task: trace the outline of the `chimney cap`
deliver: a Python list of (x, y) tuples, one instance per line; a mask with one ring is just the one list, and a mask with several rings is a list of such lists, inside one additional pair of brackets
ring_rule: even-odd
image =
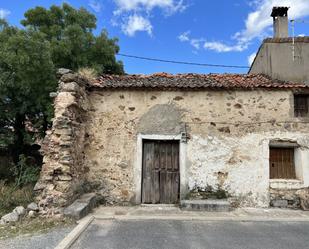
[(288, 11), (289, 7), (278, 6), (274, 6), (272, 10), (271, 17), (275, 18), (276, 17), (280, 16), (281, 17), (286, 16), (288, 15)]

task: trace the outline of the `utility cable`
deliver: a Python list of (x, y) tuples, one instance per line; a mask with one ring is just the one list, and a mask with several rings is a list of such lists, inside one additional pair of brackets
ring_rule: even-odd
[(144, 60), (160, 62), (178, 64), (191, 65), (198, 66), (213, 67), (232, 68), (239, 68), (246, 69), (250, 68), (249, 66), (231, 65), (218, 64), (200, 63), (189, 62), (181, 61), (169, 60), (161, 59), (146, 57), (132, 55), (120, 53), (116, 54), (123, 57), (125, 57), (139, 59)]

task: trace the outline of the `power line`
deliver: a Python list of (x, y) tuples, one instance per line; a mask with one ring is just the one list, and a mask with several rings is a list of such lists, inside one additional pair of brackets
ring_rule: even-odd
[(116, 54), (123, 57), (126, 57), (138, 59), (152, 61), (168, 63), (178, 64), (191, 65), (198, 66), (213, 67), (232, 68), (238, 68), (247, 69), (251, 67), (247, 66), (231, 65), (216, 64), (200, 63), (180, 61), (169, 60), (161, 59), (146, 57), (132, 55), (120, 53)]

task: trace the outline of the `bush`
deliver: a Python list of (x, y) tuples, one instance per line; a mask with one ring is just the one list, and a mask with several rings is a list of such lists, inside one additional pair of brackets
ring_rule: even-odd
[(15, 183), (16, 187), (21, 187), (29, 184), (34, 185), (37, 181), (39, 177), (40, 170), (36, 165), (32, 165), (28, 163), (28, 158), (23, 154), (19, 156), (19, 161), (17, 165), (13, 167), (13, 173), (15, 177)]
[(20, 188), (18, 187), (14, 184), (6, 184), (5, 181), (0, 181), (0, 217), (7, 213), (11, 212), (16, 206), (22, 206), (26, 207), (29, 203), (33, 202), (34, 197), (33, 190), (33, 185), (27, 185)]

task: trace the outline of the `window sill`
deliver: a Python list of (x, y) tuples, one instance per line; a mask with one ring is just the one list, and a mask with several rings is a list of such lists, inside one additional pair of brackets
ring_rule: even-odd
[(303, 188), (303, 181), (296, 179), (270, 179), (270, 188), (277, 189), (298, 189)]
[(305, 122), (309, 121), (309, 117), (307, 116), (299, 117), (301, 116), (294, 116), (294, 119), (299, 122)]

